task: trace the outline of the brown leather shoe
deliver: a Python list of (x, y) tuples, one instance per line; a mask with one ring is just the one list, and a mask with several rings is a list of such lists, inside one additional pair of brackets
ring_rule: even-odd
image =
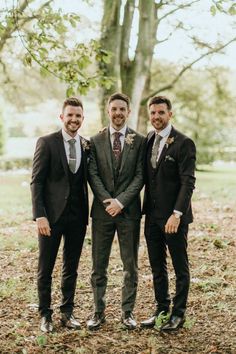
[(41, 321), (40, 330), (45, 333), (51, 333), (53, 330), (53, 325), (52, 320), (50, 316), (43, 316), (41, 319)]
[(143, 328), (153, 328), (155, 326), (156, 322), (156, 321), (160, 316), (163, 317), (167, 316), (168, 312), (166, 311), (156, 311), (153, 316), (152, 316), (146, 320), (145, 320), (140, 323), (140, 327)]
[(160, 330), (163, 331), (175, 331), (182, 327), (185, 321), (184, 317), (174, 316), (176, 315), (171, 315), (170, 319), (165, 323), (161, 326)]
[(80, 324), (75, 318), (73, 315), (73, 314), (62, 313), (61, 316), (61, 322), (63, 326), (69, 329), (81, 329), (81, 325)]
[(93, 316), (87, 323), (87, 328), (90, 330), (97, 330), (105, 321), (105, 316), (104, 312), (95, 312)]
[(137, 322), (135, 320), (131, 311), (127, 311), (123, 313), (122, 318), (122, 323), (125, 327), (126, 329), (131, 330), (135, 329), (137, 326)]

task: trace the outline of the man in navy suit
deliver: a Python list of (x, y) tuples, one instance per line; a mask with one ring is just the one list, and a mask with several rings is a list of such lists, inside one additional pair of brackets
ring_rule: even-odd
[(145, 225), (145, 235), (147, 244), (150, 263), (152, 269), (156, 306), (156, 310), (153, 316), (141, 323), (141, 327), (151, 327), (155, 325), (155, 320), (161, 314), (167, 314), (170, 309), (171, 300), (169, 295), (167, 266), (166, 257), (168, 247), (174, 269), (176, 278), (176, 291), (173, 301), (173, 305), (171, 315), (168, 321), (161, 326), (162, 331), (169, 331), (176, 330), (183, 325), (189, 288), (190, 280), (189, 268), (187, 250), (187, 242), (188, 226), (193, 220), (191, 204), (191, 198), (195, 183), (195, 169), (196, 151), (194, 142), (189, 138), (174, 128), (170, 122), (172, 115), (172, 108), (170, 100), (163, 96), (156, 96), (151, 98), (148, 105), (150, 121), (155, 130), (149, 133), (147, 140), (146, 169), (146, 181), (144, 203), (144, 213), (146, 214)]
[(62, 294), (62, 302), (60, 307), (62, 324), (68, 328), (77, 329), (80, 325), (73, 315), (74, 299), (77, 276), (77, 270), (84, 240), (88, 218), (87, 166), (87, 160), (89, 143), (77, 133), (84, 119), (82, 102), (74, 96), (65, 100), (60, 117), (64, 127), (59, 131), (42, 137), (37, 141), (33, 164), (31, 187), (33, 212), (33, 217), (37, 224), (39, 249), (38, 279), (39, 312), (41, 316), (41, 329), (44, 333), (53, 331), (51, 301), (51, 292), (52, 274), (62, 236), (64, 240), (63, 251), (63, 262), (61, 288)]

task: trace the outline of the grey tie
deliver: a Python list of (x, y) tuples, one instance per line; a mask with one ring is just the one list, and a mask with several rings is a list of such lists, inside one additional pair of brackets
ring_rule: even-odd
[(161, 136), (157, 134), (156, 134), (152, 149), (151, 159), (150, 159), (152, 167), (155, 169), (157, 164), (157, 159), (159, 151), (160, 146), (160, 142), (162, 138), (162, 136)]
[(69, 141), (68, 139), (69, 147), (69, 168), (72, 173), (75, 173), (76, 171), (76, 146), (75, 148), (76, 139), (70, 139)]

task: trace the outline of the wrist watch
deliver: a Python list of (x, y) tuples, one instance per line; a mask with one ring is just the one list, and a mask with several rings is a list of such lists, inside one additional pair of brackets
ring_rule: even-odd
[(173, 212), (173, 214), (176, 219), (180, 219), (181, 215), (179, 213)]

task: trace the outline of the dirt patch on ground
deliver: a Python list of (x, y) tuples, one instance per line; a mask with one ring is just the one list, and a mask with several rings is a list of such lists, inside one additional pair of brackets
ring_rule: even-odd
[[(138, 354), (218, 353), (231, 354), (236, 353), (236, 298), (235, 289), (236, 269), (235, 265), (236, 251), (235, 237), (236, 233), (234, 205), (223, 206), (200, 197), (194, 202), (195, 216), (195, 222), (191, 227), (189, 234), (189, 253), (191, 268), (191, 287), (188, 306), (186, 327), (173, 334), (164, 334), (155, 329), (145, 330), (138, 329), (129, 332), (123, 329), (120, 322), (121, 313), (120, 306), (122, 279), (122, 268), (117, 240), (114, 242), (109, 269), (109, 284), (107, 292), (107, 321), (99, 331), (89, 332), (86, 328), (86, 322), (93, 311), (93, 306), (90, 282), (91, 258), (90, 229), (86, 240), (80, 265), (79, 272), (75, 316), (81, 321), (82, 330), (74, 332), (63, 329), (60, 325), (59, 309), (60, 301), (60, 281), (61, 259), (58, 258), (54, 274), (53, 300), (55, 332), (49, 335), (42, 335), (38, 329), (39, 321), (37, 313), (36, 277), (37, 259), (37, 244), (35, 240), (31, 241), (26, 247), (21, 247), (25, 238), (33, 239), (35, 232), (34, 226), (30, 221), (20, 225), (4, 227), (1, 229), (3, 244), (0, 254), (1, 272), (0, 297), (0, 319), (1, 323), (0, 340), (0, 353), (20, 353), (24, 354), (39, 353), (97, 353)], [(138, 322), (150, 316), (154, 309), (154, 303), (152, 281), (145, 242), (142, 231), (139, 262), (139, 287), (137, 301), (134, 314)], [(11, 243), (10, 239), (17, 235), (22, 241)], [(170, 277), (173, 292), (174, 274), (171, 270)]]

